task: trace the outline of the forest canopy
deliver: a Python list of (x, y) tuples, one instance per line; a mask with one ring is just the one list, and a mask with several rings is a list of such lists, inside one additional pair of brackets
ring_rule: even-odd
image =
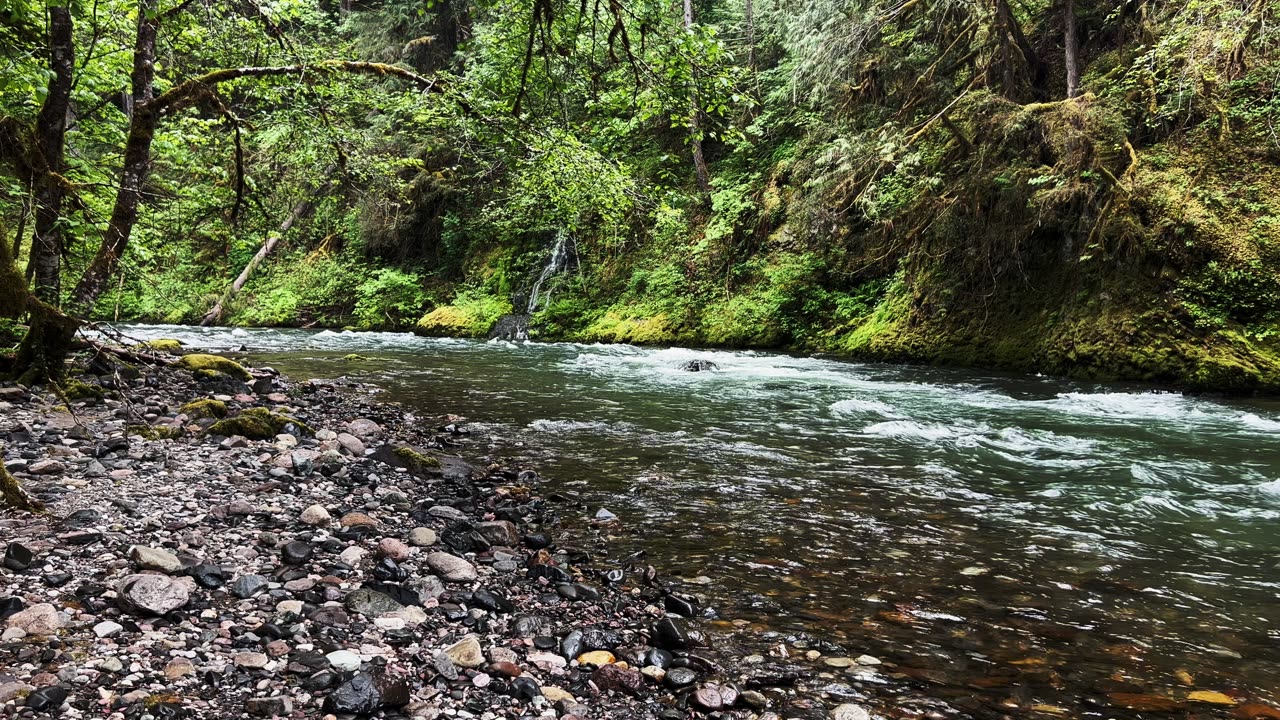
[(0, 0), (0, 228), (29, 296), (8, 303), (16, 373), (55, 366), (79, 323), (98, 319), (396, 329), (485, 337), (504, 315), (531, 313), (529, 332), (540, 338), (787, 348), (881, 359), (973, 364), (1234, 390), (1272, 389), (1280, 376), (1274, 345), (1280, 302), (1276, 224), (1278, 0), (682, 0), (391, 0), (387, 2), (80, 0), (64, 3)]

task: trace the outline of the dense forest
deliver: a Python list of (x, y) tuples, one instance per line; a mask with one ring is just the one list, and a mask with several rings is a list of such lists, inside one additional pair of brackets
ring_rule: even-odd
[(0, 271), (10, 369), (19, 374), (57, 362), (83, 319), (407, 330), (428, 334), (484, 337), (497, 329), (542, 339), (778, 348), (883, 360), (978, 365), (1105, 379), (1145, 379), (1194, 389), (1250, 391), (1280, 388), (1280, 193), (1279, 0), (495, 0), (0, 0)]

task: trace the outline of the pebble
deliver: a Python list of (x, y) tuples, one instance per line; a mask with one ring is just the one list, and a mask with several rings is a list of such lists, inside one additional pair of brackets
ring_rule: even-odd
[(340, 671), (354, 671), (359, 669), (362, 663), (360, 656), (348, 650), (340, 650), (329, 653), (325, 656), (330, 665), (334, 668)]
[(475, 566), (465, 559), (443, 552), (430, 553), (426, 558), (426, 563), (433, 573), (450, 582), (471, 582), (476, 580), (478, 576)]
[(870, 716), (867, 710), (856, 704), (846, 703), (835, 707), (831, 712), (830, 716), (831, 720), (870, 720)]
[(484, 664), (485, 660), (478, 638), (473, 635), (468, 635), (460, 641), (449, 647), (444, 651), (446, 656), (457, 666), (465, 668), (476, 668)]
[(105, 638), (113, 636), (123, 631), (124, 627), (118, 623), (111, 621), (102, 621), (94, 626), (93, 631), (98, 638)]
[(416, 547), (427, 547), (433, 545), (437, 542), (437, 535), (435, 531), (429, 528), (421, 527), (416, 527), (411, 530), (409, 534), (409, 544)]
[(329, 525), (331, 521), (330, 515), (324, 507), (318, 504), (313, 504), (304, 510), (300, 516), (300, 521), (307, 525), (318, 527), (325, 527)]

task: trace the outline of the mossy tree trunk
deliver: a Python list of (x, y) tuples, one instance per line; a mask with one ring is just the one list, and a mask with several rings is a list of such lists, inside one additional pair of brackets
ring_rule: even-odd
[[(30, 512), (40, 512), (44, 510), (43, 504), (28, 494), (16, 479), (0, 463), (0, 507), (7, 507)], [(0, 459), (4, 455), (0, 447)]]

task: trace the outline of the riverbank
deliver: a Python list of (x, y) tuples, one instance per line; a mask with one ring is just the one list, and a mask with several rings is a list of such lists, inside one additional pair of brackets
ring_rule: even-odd
[[(372, 387), (340, 382), (293, 382), (269, 369), (247, 369), (189, 355), (182, 366), (143, 369), (132, 379), (126, 366), (98, 359), (96, 371), (64, 386), (69, 406), (55, 395), (10, 386), (0, 389), (6, 467), (49, 507), (46, 516), (3, 512), (0, 530), (7, 546), (0, 606), (5, 627), (0, 651), (0, 715), (60, 714), (66, 717), (309, 717), (330, 716), (639, 718), (732, 717), (866, 717), (863, 710), (799, 691), (815, 669), (783, 658), (744, 657), (702, 646), (697, 618), (709, 612), (693, 597), (672, 591), (651, 567), (611, 556), (603, 540), (572, 536), (559, 529), (560, 505), (538, 496), (539, 477), (532, 469), (470, 465), (466, 421), (452, 416), (419, 417), (377, 398)], [(602, 537), (617, 520), (603, 511), (592, 522)]]

